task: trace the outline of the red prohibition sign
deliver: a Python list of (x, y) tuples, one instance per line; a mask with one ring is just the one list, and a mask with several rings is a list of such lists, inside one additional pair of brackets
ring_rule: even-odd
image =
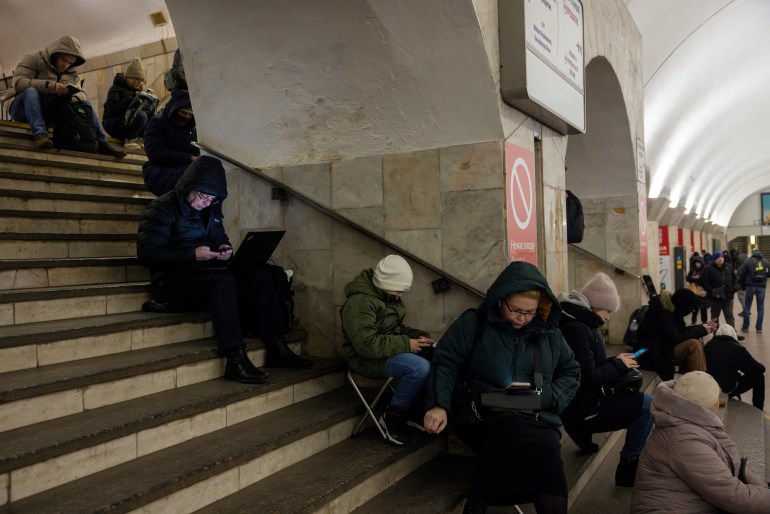
[[(519, 229), (524, 230), (529, 226), (533, 213), (534, 195), (532, 178), (526, 162), (522, 157), (518, 157), (514, 162), (511, 171), (511, 176), (508, 193), (512, 208), (514, 219)], [(518, 212), (523, 209), (523, 213)]]

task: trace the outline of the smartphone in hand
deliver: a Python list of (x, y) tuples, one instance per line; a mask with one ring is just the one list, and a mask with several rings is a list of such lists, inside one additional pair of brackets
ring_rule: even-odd
[(646, 348), (642, 348), (632, 354), (634, 358), (637, 358), (647, 352), (649, 350)]

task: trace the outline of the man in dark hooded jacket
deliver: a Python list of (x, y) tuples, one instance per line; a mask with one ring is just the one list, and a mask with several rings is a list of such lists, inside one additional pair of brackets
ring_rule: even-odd
[(204, 155), (190, 165), (174, 189), (152, 201), (145, 210), (140, 221), (138, 235), (138, 256), (141, 263), (150, 270), (154, 294), (144, 309), (155, 310), (160, 305), (171, 311), (190, 311), (208, 309), (211, 316), (220, 354), (227, 357), (224, 378), (246, 383), (265, 382), (267, 374), (253, 365), (246, 354), (238, 302), (247, 298), (255, 311), (250, 322), (267, 347), (266, 365), (270, 367), (311, 368), (312, 361), (299, 357), (287, 347), (283, 337), (287, 331), (286, 318), (282, 313), (271, 274), (263, 267), (236, 274), (226, 268), (226, 262), (232, 257), (233, 249), (223, 227), (221, 205), (227, 194), (225, 171), (220, 161)]
[(157, 196), (161, 195), (173, 189), (179, 179), (188, 167), (200, 154), (200, 150), (192, 144), (197, 138), (194, 116), (189, 95), (186, 90), (178, 90), (173, 93), (171, 98), (162, 113), (154, 116), (149, 120), (145, 128), (143, 138), (145, 150), (148, 160), (143, 166), (143, 176), (145, 184), (148, 190)]
[(699, 339), (716, 330), (717, 323), (712, 320), (701, 325), (686, 326), (683, 319), (700, 306), (700, 298), (690, 290), (682, 288), (673, 294), (665, 290), (650, 300), (648, 310), (644, 320), (638, 329), (637, 344), (634, 351), (644, 348), (649, 350), (637, 359), (642, 368), (656, 371), (663, 381), (673, 379), (675, 361), (686, 361), (687, 371), (706, 371), (706, 362), (702, 346)]

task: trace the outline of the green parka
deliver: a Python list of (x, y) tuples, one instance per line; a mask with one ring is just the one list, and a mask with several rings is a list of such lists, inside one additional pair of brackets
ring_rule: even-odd
[(410, 339), (416, 339), (421, 335), (421, 331), (404, 325), (405, 307), (402, 301), (389, 301), (386, 293), (373, 285), (372, 279), (373, 273), (372, 268), (362, 271), (355, 279), (346, 285), (345, 292), (347, 299), (340, 311), (343, 337), (343, 354), (354, 372), (368, 378), (383, 378), (387, 376), (387, 359), (393, 355), (410, 352)]
[[(534, 361), (533, 344), (541, 344), (543, 387), (540, 419), (557, 426), (562, 424), (558, 415), (569, 403), (576, 393), (580, 380), (580, 366), (558, 328), (561, 309), (546, 281), (535, 266), (522, 262), (514, 262), (507, 266), (489, 289), (480, 309), (485, 317), (482, 331), (474, 348), (478, 317), (476, 311), (467, 311), (452, 324), (437, 345), (432, 360), (432, 371), (426, 389), (426, 409), (438, 406), (446, 410), (451, 420), (460, 423), (474, 421), (470, 406), (461, 406), (465, 411), (452, 414), (452, 398), (460, 373), (468, 362), (468, 381), (472, 396), (477, 400), (483, 390), (503, 388), (513, 381), (534, 382)], [(500, 315), (499, 302), (514, 293), (535, 289), (542, 291), (537, 317), (517, 331)]]
[[(22, 92), (27, 88), (32, 87), (45, 94), (55, 94), (55, 85), (57, 81), (63, 85), (72, 84), (80, 87), (80, 81), (76, 69), (85, 62), (78, 40), (70, 36), (64, 36), (49, 44), (45, 49), (35, 53), (25, 55), (15, 69), (12, 85), (14, 90), (13, 96)], [(75, 62), (64, 72), (59, 72), (54, 65), (52, 57), (56, 54), (66, 54), (76, 58)], [(81, 100), (85, 100), (85, 93), (81, 91), (73, 95)]]

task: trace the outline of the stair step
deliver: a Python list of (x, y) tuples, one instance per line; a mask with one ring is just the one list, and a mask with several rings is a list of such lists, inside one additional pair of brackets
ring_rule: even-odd
[[(215, 341), (210, 338), (182, 342), (42, 367), (5, 373), (0, 388), (0, 427), (7, 430), (46, 421), (151, 394), (221, 377), (224, 370), (224, 362), (217, 354)], [(247, 340), (247, 348), (251, 353), (252, 362), (259, 366), (264, 362), (264, 345), (258, 340)], [(305, 333), (289, 333), (287, 340), (297, 352)]]
[(22, 211), (0, 210), (0, 232), (21, 233), (33, 234), (43, 231), (51, 233), (94, 234), (102, 233), (117, 234), (132, 234), (136, 236), (140, 216), (135, 214), (103, 214), (81, 213), (54, 213), (42, 211)]
[(20, 260), (0, 261), (0, 292), (5, 291), (24, 289), (81, 285), (145, 281), (149, 281), (149, 273), (147, 269), (140, 265), (136, 257), (109, 257), (107, 258), (57, 259), (39, 260)]
[(140, 215), (150, 200), (139, 197), (94, 195), (83, 195), (63, 193), (36, 192), (6, 189), (0, 189), (0, 200), (5, 210), (26, 211), (68, 212), (73, 213), (103, 213)]
[[(359, 410), (359, 402), (350, 389), (345, 388), (302, 401), (257, 418), (245, 421), (147, 455), (111, 467), (102, 471), (17, 501), (11, 484), (10, 504), (0, 507), (0, 514), (18, 512), (55, 512), (60, 513), (105, 512), (126, 512), (139, 508), (145, 513), (191, 512), (229, 493), (257, 482), (269, 474), (298, 462), (303, 467), (313, 459), (306, 458), (348, 439)], [(298, 497), (297, 490), (305, 481), (300, 481), (290, 490), (284, 490), (286, 495)], [(371, 445), (361, 439), (359, 444), (364, 454)], [(327, 467), (316, 472), (335, 472)]]
[(122, 158), (119, 158), (101, 154), (52, 149), (43, 149), (16, 143), (0, 142), (0, 152), (4, 161), (27, 162), (34, 161), (38, 164), (53, 162), (57, 166), (65, 166), (72, 165), (79, 166), (100, 167), (113, 170), (132, 171), (140, 170), (145, 159), (137, 159), (134, 154), (129, 154)]
[(431, 460), (361, 506), (352, 511), (352, 514), (378, 514), (386, 512), (402, 512), (426, 514), (441, 514), (458, 509), (464, 502), (470, 477), (476, 460), (470, 457), (443, 453)]
[(49, 321), (11, 326), (0, 326), (0, 373), (16, 371), (101, 356), (209, 337), (213, 337), (213, 330), (208, 314), (201, 312), (173, 314), (133, 312)]
[[(33, 149), (38, 150), (34, 145), (31, 130), (28, 124), (17, 122), (11, 122), (4, 120), (0, 120), (0, 142), (6, 143)], [(131, 158), (141, 160), (146, 160), (146, 154), (141, 150), (134, 151), (126, 150), (129, 154), (125, 159)], [(62, 153), (66, 152), (69, 154), (87, 156), (93, 155), (92, 154), (70, 151), (62, 151)], [(108, 141), (121, 145), (122, 140), (108, 136)], [(49, 128), (49, 134), (52, 135), (53, 131)]]
[(350, 438), (330, 448), (271, 475), (196, 512), (198, 514), (264, 512), (279, 512), (283, 514), (311, 512), (350, 512), (391, 483), (400, 479), (438, 454), (441, 449), (441, 439), (423, 434), (419, 435), (410, 447), (398, 447), (385, 443), (375, 431), (371, 430), (354, 438)]
[[(271, 377), (269, 383), (257, 385), (240, 384), (219, 378), (91, 410), (84, 413), (9, 431), (2, 434), (4, 443), (0, 449), (0, 473), (11, 472), (11, 489), (14, 496), (25, 497), (105, 469), (109, 460), (115, 464), (143, 456), (302, 401), (339, 389), (344, 381), (344, 363), (338, 360), (317, 360), (313, 370), (269, 369)], [(126, 439), (129, 435), (132, 440), (131, 451), (126, 454)]]
[(5, 165), (0, 165), (0, 189), (34, 191), (44, 192), (117, 196), (118, 195), (140, 196), (152, 200), (155, 196), (147, 191), (143, 183), (135, 180), (127, 181), (114, 180), (108, 181), (89, 178), (48, 176), (32, 173), (27, 173), (11, 170)]
[(136, 236), (131, 234), (32, 234), (4, 233), (0, 232), (0, 260), (54, 259), (63, 257), (78, 258), (101, 257), (127, 257), (136, 255)]
[(84, 317), (141, 310), (141, 305), (150, 298), (150, 282), (134, 282), (77, 286), (55, 287), (0, 291), (0, 325), (16, 325), (61, 319)]

